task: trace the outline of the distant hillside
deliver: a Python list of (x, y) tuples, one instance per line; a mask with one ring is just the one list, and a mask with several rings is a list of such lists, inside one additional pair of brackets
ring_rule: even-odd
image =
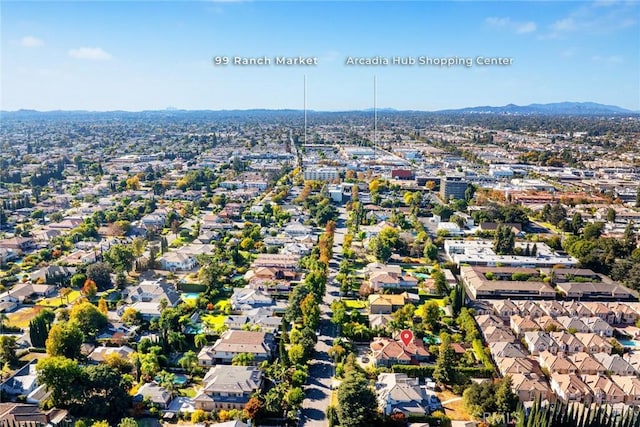
[[(175, 117), (185, 117), (245, 118), (259, 118), (287, 116), (300, 114), (303, 110), (285, 109), (212, 110), (187, 110), (170, 108), (163, 110), (150, 110), (137, 112), (123, 111), (85, 111), (81, 110), (67, 111), (62, 110), (42, 112), (35, 110), (0, 111), (0, 115), (5, 118), (20, 119), (44, 118), (55, 119), (85, 119), (98, 117), (108, 119)], [(377, 108), (378, 113), (400, 115), (404, 113), (419, 114), (488, 114), (530, 116), (536, 115), (581, 116), (598, 116), (635, 115), (640, 113), (614, 106), (588, 102), (562, 102), (545, 104), (532, 104), (525, 106), (510, 104), (503, 106), (483, 106), (435, 111), (399, 110), (392, 108)], [(370, 114), (374, 109), (345, 111), (321, 111), (307, 110), (311, 113), (318, 114)]]
[(532, 104), (524, 106), (520, 106), (512, 104), (497, 107), (491, 106), (484, 106), (464, 108), (461, 109), (438, 111), (442, 113), (460, 113), (483, 114), (502, 114), (525, 115), (602, 115), (635, 114), (636, 112), (629, 110), (620, 107), (589, 102), (559, 102), (561, 103), (537, 104)]

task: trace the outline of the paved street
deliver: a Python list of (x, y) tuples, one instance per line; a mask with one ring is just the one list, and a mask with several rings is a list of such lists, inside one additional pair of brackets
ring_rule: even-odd
[(341, 254), (343, 241), (346, 230), (346, 212), (345, 208), (340, 208), (334, 238), (333, 258), (331, 262), (326, 293), (320, 307), (321, 311), (320, 334), (315, 349), (315, 359), (310, 363), (308, 384), (306, 388), (306, 398), (303, 403), (300, 426), (311, 427), (324, 427), (328, 425), (326, 417), (326, 410), (330, 403), (332, 390), (332, 380), (334, 373), (334, 367), (332, 359), (328, 355), (328, 349), (332, 346), (333, 340), (337, 335), (336, 327), (330, 322), (331, 314), (330, 305), (332, 301), (338, 298), (339, 287), (331, 283), (336, 275), (337, 265), (336, 254)]

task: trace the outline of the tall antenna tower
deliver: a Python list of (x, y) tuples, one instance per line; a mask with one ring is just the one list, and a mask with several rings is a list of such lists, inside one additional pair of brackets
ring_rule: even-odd
[(304, 91), (303, 89), (304, 97), (304, 135), (303, 140), (305, 146), (307, 143), (307, 88), (306, 73), (304, 76)]
[(374, 153), (373, 157), (375, 161), (375, 159), (377, 142), (377, 94), (376, 75), (374, 75), (373, 78), (373, 99), (374, 121), (374, 126), (373, 149)]

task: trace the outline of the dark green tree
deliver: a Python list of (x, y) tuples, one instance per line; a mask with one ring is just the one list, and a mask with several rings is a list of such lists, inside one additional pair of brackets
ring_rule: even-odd
[(510, 255), (514, 253), (515, 245), (515, 235), (513, 231), (510, 227), (501, 225), (497, 228), (494, 240), (494, 250), (496, 254), (501, 255)]
[(376, 396), (365, 376), (357, 370), (353, 370), (348, 372), (345, 378), (338, 389), (338, 419), (342, 427), (367, 427), (373, 425), (372, 421), (377, 417), (377, 405)]
[(580, 212), (575, 212), (573, 216), (572, 215), (571, 225), (571, 229), (574, 235), (579, 235), (580, 231), (584, 225), (584, 221)]
[(511, 376), (507, 375), (500, 382), (500, 384), (497, 388), (495, 397), (496, 399), (496, 410), (502, 414), (511, 413), (515, 411), (517, 407), (518, 401), (518, 397), (513, 393), (512, 386), (512, 381)]
[(103, 253), (103, 257), (105, 261), (109, 263), (116, 271), (129, 271), (131, 268), (135, 259), (134, 251), (130, 245), (116, 244), (107, 251)]
[(452, 384), (455, 378), (455, 353), (451, 345), (449, 335), (443, 333), (433, 375), (434, 380), (442, 384)]
[(111, 277), (112, 268), (107, 264), (102, 262), (99, 262), (92, 264), (88, 267), (86, 272), (87, 278), (93, 280), (96, 284), (99, 290), (105, 290), (111, 288), (112, 284)]
[(5, 364), (13, 365), (19, 360), (16, 354), (17, 346), (16, 337), (8, 335), (0, 335), (0, 364), (4, 365)]
[(30, 321), (29, 328), (30, 341), (32, 346), (38, 348), (44, 348), (51, 326), (56, 315), (50, 309), (45, 309), (40, 312)]

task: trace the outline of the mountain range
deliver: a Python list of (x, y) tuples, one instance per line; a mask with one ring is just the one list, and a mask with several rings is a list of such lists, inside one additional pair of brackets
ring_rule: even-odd
[(581, 115), (585, 116), (592, 115), (603, 115), (636, 114), (639, 113), (616, 106), (602, 104), (590, 102), (558, 102), (560, 103), (533, 104), (522, 106), (511, 104), (503, 106), (485, 106), (473, 107), (451, 110), (444, 110), (439, 112), (462, 113), (495, 114), (534, 115)]
[[(414, 113), (418, 112), (430, 114), (487, 114), (510, 115), (551, 115), (574, 116), (604, 116), (637, 115), (640, 111), (634, 111), (615, 106), (589, 102), (558, 102), (560, 103), (533, 104), (522, 106), (511, 104), (503, 106), (482, 106), (433, 111), (424, 111), (410, 110)], [(118, 111), (92, 112), (94, 111), (76, 110), (68, 111), (60, 110), (43, 112), (35, 110), (0, 111), (0, 114), (8, 118), (26, 118), (43, 115), (48, 116), (70, 116), (98, 114), (134, 116), (139, 114), (151, 116), (171, 116), (192, 113), (217, 113), (227, 115), (231, 114), (241, 116), (247, 114), (258, 115), (298, 113), (302, 110), (288, 109), (258, 109), (236, 110), (187, 110), (170, 108), (165, 110), (150, 110), (138, 112)], [(378, 113), (401, 113), (407, 110), (400, 110), (392, 108), (377, 108)], [(358, 112), (373, 112), (373, 109), (365, 109)], [(324, 113), (327, 111), (307, 110), (311, 112)], [(357, 112), (359, 111), (343, 111), (344, 113)]]

